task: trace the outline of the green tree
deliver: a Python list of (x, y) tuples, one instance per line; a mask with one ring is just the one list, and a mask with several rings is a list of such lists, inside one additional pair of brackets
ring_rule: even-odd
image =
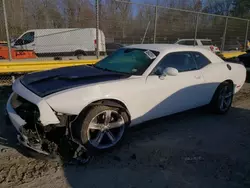
[(248, 0), (234, 0), (232, 4), (233, 6), (232, 11), (232, 15), (238, 17), (246, 18), (250, 18), (250, 1)]

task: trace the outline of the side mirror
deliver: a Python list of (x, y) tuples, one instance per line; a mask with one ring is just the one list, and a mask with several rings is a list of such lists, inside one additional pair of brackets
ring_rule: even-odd
[(160, 75), (160, 79), (164, 79), (167, 75), (172, 76), (177, 76), (179, 72), (178, 71), (176, 68), (171, 67), (167, 67), (166, 70), (165, 68), (161, 76)]

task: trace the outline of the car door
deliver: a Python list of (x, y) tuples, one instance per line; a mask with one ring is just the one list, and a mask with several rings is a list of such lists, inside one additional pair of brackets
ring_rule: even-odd
[[(156, 66), (146, 80), (146, 93), (148, 97), (143, 106), (146, 112), (143, 119), (146, 120), (152, 119), (179, 112), (189, 109), (197, 107), (203, 105), (203, 96), (201, 96), (202, 86), (204, 82), (203, 77), (198, 69), (193, 57), (190, 52), (175, 52), (166, 55)], [(169, 67), (175, 68), (180, 72), (175, 76), (171, 76), (167, 75), (164, 79), (160, 76), (165, 68)]]
[(204, 83), (201, 93), (204, 97), (202, 99), (204, 100), (202, 101), (205, 105), (206, 104), (210, 103), (215, 91), (217, 88), (219, 84), (213, 81), (214, 76), (220, 74), (220, 69), (216, 68), (215, 70), (210, 60), (200, 52), (192, 52), (192, 54), (194, 58), (197, 65), (198, 71), (199, 69), (203, 77), (205, 85)]

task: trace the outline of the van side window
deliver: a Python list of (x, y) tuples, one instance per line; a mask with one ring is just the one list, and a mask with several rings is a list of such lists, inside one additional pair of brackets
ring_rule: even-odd
[(27, 44), (34, 42), (34, 32), (30, 32), (25, 34), (20, 38), (24, 41), (23, 42), (24, 45)]

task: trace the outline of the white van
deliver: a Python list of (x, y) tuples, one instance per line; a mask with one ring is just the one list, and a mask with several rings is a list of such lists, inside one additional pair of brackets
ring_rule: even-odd
[[(69, 29), (36, 29), (27, 31), (15, 40), (12, 44), (15, 48), (21, 49), (34, 50), (37, 56), (69, 56), (92, 55), (96, 55), (96, 28), (87, 28), (83, 29), (79, 28), (71, 28)], [(99, 50), (101, 55), (105, 54), (106, 50), (105, 43), (105, 37), (103, 32), (99, 29)]]

